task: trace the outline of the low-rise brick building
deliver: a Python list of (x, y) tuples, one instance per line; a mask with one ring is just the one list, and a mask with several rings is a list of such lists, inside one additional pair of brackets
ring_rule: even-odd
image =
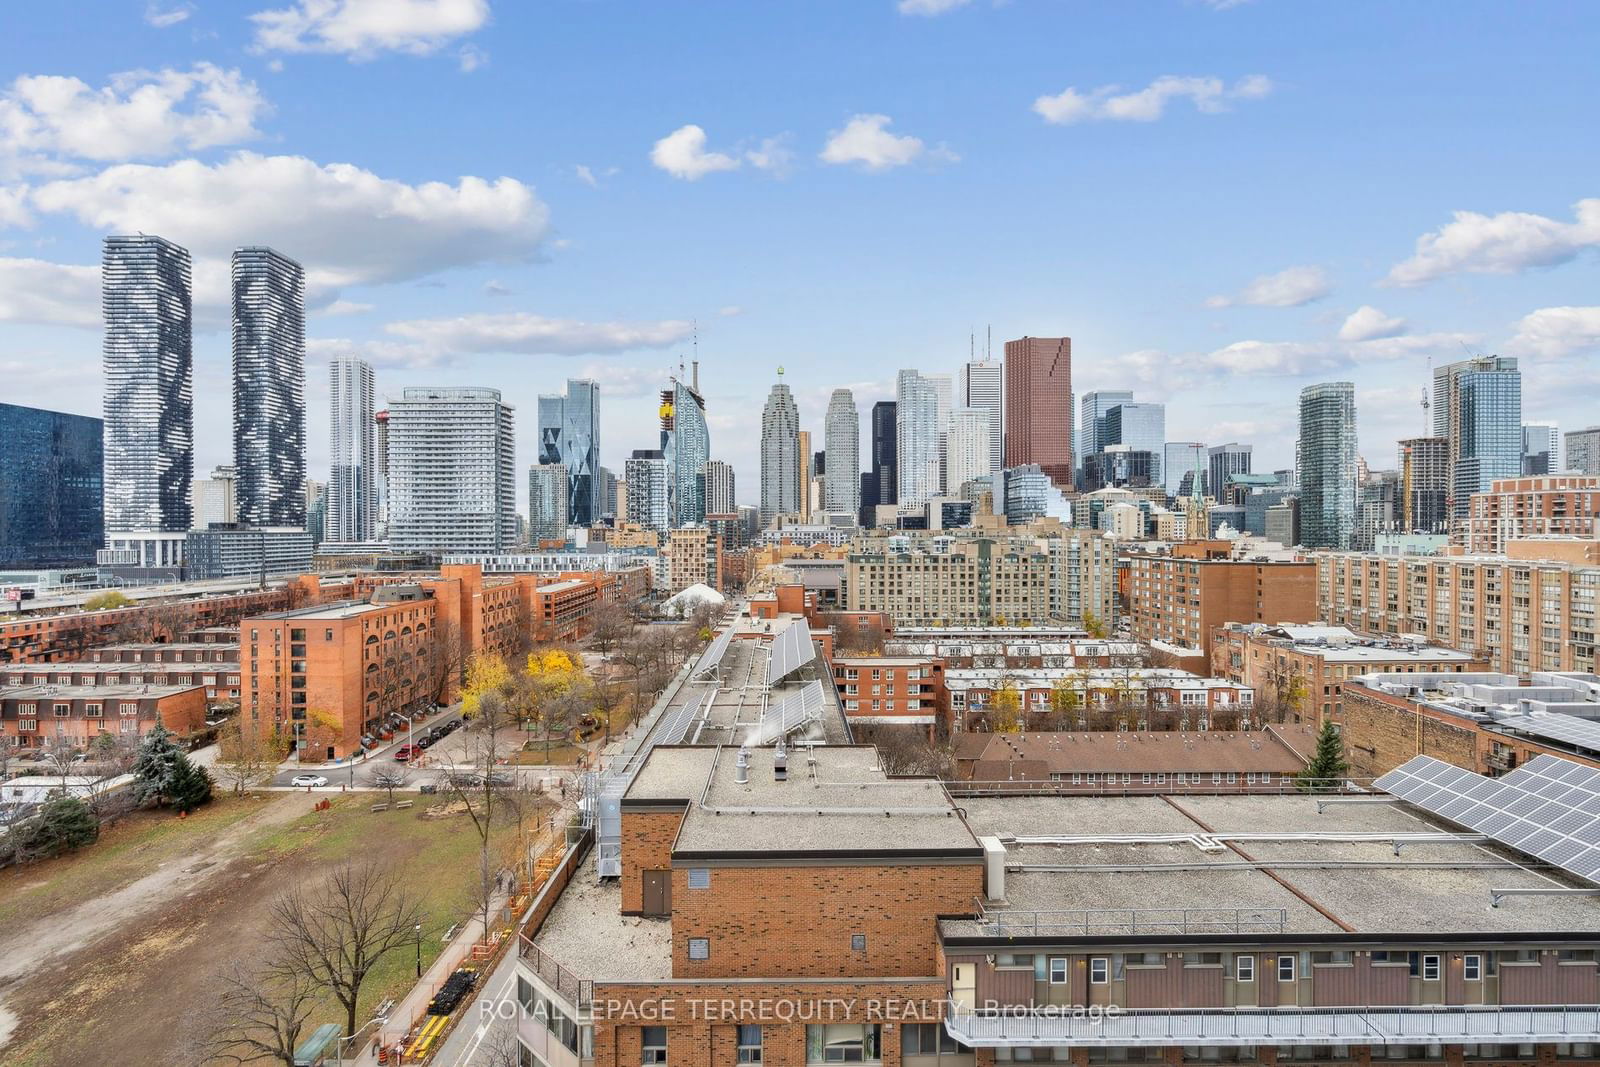
[(1176, 668), (1130, 667), (1122, 668), (946, 668), (944, 678), (953, 730), (982, 732), (1002, 728), (996, 698), (1003, 690), (1015, 691), (1019, 706), (1015, 708), (1020, 726), (1065, 729), (1101, 728), (1102, 712), (1116, 712), (1124, 728), (1144, 730), (1235, 728), (1252, 712), (1255, 693), (1248, 687), (1223, 679), (1203, 677)]
[(83, 687), (152, 686), (185, 688), (200, 685), (209, 703), (237, 702), (240, 694), (240, 670), (237, 650), (216, 646), (231, 654), (228, 660), (138, 662), (134, 661), (80, 662), (60, 662), (0, 668), (0, 685), (12, 687), (54, 685)]
[(51, 737), (64, 737), (81, 750), (101, 734), (143, 736), (159, 723), (180, 738), (189, 738), (204, 728), (208, 705), (204, 688), (197, 685), (50, 685), (0, 686), (0, 733), (22, 750), (41, 748)]
[(832, 660), (834, 679), (846, 716), (853, 724), (915, 726), (930, 736), (949, 730), (948, 709), (943, 682), (944, 666), (938, 659), (928, 657), (856, 656), (835, 655)]

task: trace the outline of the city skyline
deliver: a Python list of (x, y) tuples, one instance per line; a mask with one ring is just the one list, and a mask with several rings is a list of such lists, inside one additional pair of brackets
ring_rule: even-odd
[[(286, 54), (237, 11), (194, 9), (174, 25), (129, 10), (63, 33), (66, 14), (39, 8), (11, 16), (38, 46), (10, 68), (5, 100), (24, 119), (0, 146), (3, 301), (18, 403), (98, 416), (98, 400), (80, 387), (96, 350), (94, 245), (105, 232), (157, 232), (195, 253), (195, 394), (214, 397), (226, 375), (227, 257), (236, 246), (268, 243), (307, 265), (308, 375), (321, 382), (333, 354), (362, 354), (375, 364), (380, 399), (411, 385), (493, 385), (527, 413), (566, 377), (594, 377), (606, 392), (603, 463), (614, 470), (648, 440), (627, 432), (680, 359), (699, 356), (714, 440), (753, 438), (773, 368), (788, 365), (803, 427), (819, 440), (831, 389), (850, 388), (863, 411), (891, 395), (896, 369), (956, 374), (995, 337), (1066, 334), (1075, 338), (1074, 389), (1129, 389), (1168, 408), (1172, 440), (1253, 442), (1263, 470), (1290, 465), (1299, 388), (1335, 376), (1355, 382), (1362, 418), (1360, 452), (1375, 468), (1424, 426), (1417, 401), (1428, 367), (1474, 352), (1519, 356), (1527, 372), (1526, 418), (1585, 426), (1580, 389), (1597, 383), (1591, 216), (1595, 146), (1572, 135), (1583, 93), (1556, 87), (1593, 84), (1582, 21), (1551, 5), (1512, 14), (1490, 7), (1446, 31), (1403, 9), (1322, 18), (1316, 47), (1278, 48), (1299, 17), (1287, 5), (1171, 3), (1157, 12), (1158, 34), (1114, 9), (1073, 11), (1042, 5), (957, 5), (936, 18), (906, 14), (883, 5), (821, 5), (804, 20), (765, 11), (646, 13), (637, 29), (676, 52), (675, 67), (742, 34), (795, 61), (818, 57), (846, 18), (882, 67), (812, 84), (825, 63), (787, 62), (782, 87), (807, 105), (687, 96), (666, 77), (655, 108), (623, 118), (616, 88), (567, 59), (608, 28), (599, 12), (566, 12), (557, 25), (504, 6), (438, 39), (401, 25), (351, 65), (334, 45)], [(930, 101), (927, 61), (960, 47), (1005, 51), (1013, 60), (962, 102)], [(483, 135), (507, 99), (538, 98), (551, 77), (595, 102), (566, 119), (536, 107), (537, 136), (519, 145)], [(137, 68), (171, 72), (157, 115), (96, 144), (84, 139), (84, 122), (126, 120)], [(226, 410), (195, 408), (195, 471), (231, 462)], [(321, 479), (330, 468), (326, 395), (308, 395), (308, 475)], [(1465, 134), (1499, 139), (1508, 163), (1461, 169), (1442, 143)], [(797, 254), (756, 266), (738, 244), (760, 217)], [(420, 159), (367, 132), (375, 99), (390, 100), (403, 144), (431, 143)], [(1202, 151), (1229, 163), (1187, 174), (1181, 195), (1153, 162)], [(987, 160), (1023, 154), (1037, 172), (1000, 198)], [(1537, 38), (1545, 78), (1523, 79), (1495, 58)], [(1104, 47), (1067, 65), (1044, 41), (1092, 33)], [(1363, 178), (1377, 161), (1404, 162), (1410, 180), (1375, 192)], [(981, 241), (1025, 222), (1038, 251)], [(731, 454), (747, 501), (758, 483), (751, 449)], [(1362, 128), (1362, 144), (1330, 150), (1319, 128)], [(354, 180), (352, 197), (334, 203), (324, 195), (342, 166)], [(534, 418), (519, 427), (519, 464), (536, 458)], [(1423, 72), (1401, 58), (1418, 45), (1445, 59)], [(58, 100), (37, 95), (39, 76), (69, 78)], [(1340, 48), (1361, 41), (1358, 92)], [(439, 121), (464, 102), (482, 117), (468, 124)], [(900, 275), (917, 282), (882, 293), (866, 280)], [(716, 76), (732, 85), (750, 73), (744, 56)], [(832, 247), (873, 250), (841, 269)], [(1095, 157), (1092, 179), (1055, 164)], [(1521, 103), (1513, 119), (1492, 103), (1510, 90)], [(945, 217), (937, 233), (916, 233), (909, 220)], [(1034, 207), (1090, 199), (1096, 210)], [(330, 144), (323, 126), (362, 132)], [(961, 267), (931, 270), (959, 247)], [(1073, 257), (1047, 252), (1070, 234)], [(1332, 228), (1311, 215), (1360, 220)]]

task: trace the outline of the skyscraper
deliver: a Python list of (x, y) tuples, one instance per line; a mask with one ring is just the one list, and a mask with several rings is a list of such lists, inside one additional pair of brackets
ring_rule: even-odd
[(702, 473), (706, 502), (707, 515), (729, 515), (737, 513), (734, 471), (730, 464), (719, 460), (711, 460), (706, 463)]
[(804, 488), (800, 482), (802, 462), (799, 451), (799, 417), (794, 398), (788, 386), (780, 381), (773, 385), (763, 409), (760, 448), (761, 478), (759, 519), (763, 527), (769, 525), (778, 514), (797, 514), (801, 508), (800, 499)]
[(184, 537), (191, 522), (190, 487), (193, 470), (191, 268), (188, 250), (157, 236), (135, 235), (105, 237), (102, 260), (104, 417), (104, 514), (109, 565), (169, 569), (181, 566)]
[(1450, 507), (1452, 518), (1464, 518), (1469, 514), (1471, 494), (1488, 490), (1495, 479), (1516, 477), (1521, 473), (1522, 435), (1521, 377), (1516, 358), (1488, 356), (1448, 364), (1434, 369), (1433, 415), (1436, 435), (1446, 437), (1449, 446), (1452, 492)]
[(813, 454), (811, 447), (811, 435), (809, 431), (798, 430), (796, 444), (798, 466), (796, 475), (798, 487), (799, 504), (797, 512), (802, 521), (809, 521), (811, 509), (812, 469)]
[(1000, 471), (1004, 463), (1003, 441), (1004, 363), (997, 360), (976, 360), (963, 365), (961, 404), (968, 408), (987, 411), (990, 416), (990, 470)]
[(304, 303), (304, 272), (300, 264), (267, 247), (254, 246), (237, 249), (232, 256), (232, 341), (234, 465), (237, 473), (237, 509), (240, 522), (255, 527), (304, 527), (306, 522), (306, 440), (304, 385), (305, 324)]
[(1354, 385), (1346, 381), (1307, 386), (1300, 394), (1299, 437), (1299, 463), (1301, 542), (1308, 548), (1350, 549), (1355, 530), (1357, 449)]
[(1190, 493), (1194, 490), (1193, 481), (1197, 471), (1201, 483), (1199, 487), (1201, 494), (1205, 492), (1204, 480), (1208, 462), (1206, 445), (1199, 442), (1164, 442), (1161, 481), (1167, 493), (1173, 496), (1187, 495), (1181, 492), (1186, 474), (1190, 477)]
[(1065, 490), (1073, 487), (1071, 341), (1068, 337), (1047, 338), (1025, 337), (1005, 343), (1005, 467), (1037, 463), (1054, 485)]
[(940, 492), (940, 431), (938, 390), (930, 379), (916, 371), (907, 369), (898, 371), (896, 393), (898, 503), (903, 506), (921, 506)]
[(576, 526), (591, 526), (606, 509), (600, 498), (600, 487), (597, 475), (600, 468), (599, 387), (595, 381), (586, 379), (568, 379), (565, 395), (541, 395), (538, 399), (538, 427), (539, 453), (537, 459), (540, 464), (560, 463), (567, 468), (569, 521)]
[(706, 420), (704, 399), (698, 391), (698, 362), (691, 383), (674, 378), (671, 388), (662, 391), (660, 399), (661, 450), (668, 464), (670, 503), (674, 526), (704, 523), (706, 512), (701, 476), (705, 464), (709, 459), (709, 432)]
[(1592, 426), (1582, 430), (1570, 431), (1564, 435), (1566, 456), (1565, 465), (1567, 469), (1581, 474), (1600, 475), (1600, 426)]
[(377, 508), (374, 537), (386, 541), (389, 519), (389, 449), (388, 410), (375, 412), (374, 419), (374, 451), (376, 459), (376, 475), (374, 482), (377, 500)]
[(567, 494), (569, 486), (565, 467), (560, 464), (536, 464), (529, 467), (529, 514), (528, 521), (530, 545), (537, 547), (541, 541), (565, 540), (568, 523)]
[(1561, 471), (1560, 448), (1561, 439), (1557, 424), (1550, 422), (1527, 422), (1522, 425), (1522, 475), (1540, 475), (1554, 473)]
[(989, 476), (995, 472), (991, 462), (992, 452), (992, 411), (982, 408), (959, 407), (953, 413), (946, 445), (947, 480), (946, 495), (956, 496), (968, 482)]
[(1252, 445), (1230, 442), (1225, 444), (1211, 447), (1208, 451), (1208, 465), (1205, 492), (1215, 500), (1222, 501), (1229, 474), (1251, 474)]
[(1449, 457), (1448, 442), (1444, 437), (1427, 436), (1400, 440), (1399, 444), (1401, 481), (1401, 525), (1407, 532), (1443, 532), (1448, 524), (1448, 499), (1450, 494)]
[[(330, 482), (326, 531), (329, 540), (340, 542), (366, 542), (374, 539), (377, 522), (377, 424), (374, 411), (374, 375), (372, 365), (356, 357), (335, 357), (330, 363)], [(387, 429), (383, 434), (387, 446)]]
[(661, 450), (635, 450), (624, 464), (626, 488), (627, 521), (654, 531), (663, 536), (672, 528), (671, 518), (670, 489), (671, 474), (668, 462)]
[(1164, 404), (1123, 402), (1113, 406), (1105, 413), (1104, 426), (1106, 440), (1097, 451), (1102, 451), (1111, 445), (1126, 445), (1136, 451), (1143, 451), (1151, 454), (1155, 469), (1150, 471), (1151, 484), (1162, 485), (1161, 462), (1164, 456), (1165, 438), (1165, 408)]
[(48, 567), (92, 564), (103, 541), (103, 448), (102, 419), (0, 403), (0, 567)]
[(236, 469), (231, 465), (219, 465), (213, 469), (208, 478), (194, 480), (192, 484), (192, 523), (195, 529), (204, 529), (214, 523), (232, 524), (238, 522)]
[(1115, 442), (1107, 433), (1106, 417), (1112, 408), (1124, 403), (1132, 403), (1134, 399), (1133, 392), (1124, 390), (1098, 390), (1083, 394), (1079, 402), (1079, 417), (1077, 423), (1077, 461), (1081, 468), (1084, 456), (1102, 451), (1106, 445)]
[(897, 424), (897, 412), (895, 401), (879, 401), (872, 406), (870, 418), (870, 468), (872, 492), (870, 500), (864, 498), (863, 506), (895, 505), (898, 501)]
[(824, 440), (826, 459), (824, 475), (825, 495), (824, 510), (828, 512), (847, 512), (854, 516), (860, 509), (860, 416), (850, 389), (835, 389), (832, 394), (825, 419)]
[(389, 403), (390, 544), (397, 550), (445, 553), (489, 553), (506, 551), (516, 544), (514, 408), (504, 403), (498, 390), (466, 387), (409, 387)]

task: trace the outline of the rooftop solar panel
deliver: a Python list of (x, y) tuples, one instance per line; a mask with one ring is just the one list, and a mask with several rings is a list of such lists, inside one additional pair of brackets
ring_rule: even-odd
[(753, 744), (766, 745), (790, 734), (822, 716), (825, 700), (822, 685), (819, 681), (812, 681), (799, 690), (791, 693), (781, 700), (768, 706), (749, 740)]
[(734, 631), (731, 626), (721, 632), (702, 654), (691, 672), (691, 677), (699, 678), (707, 673), (717, 670), (734, 637)]
[(771, 687), (815, 658), (815, 647), (811, 639), (809, 625), (803, 621), (795, 621), (775, 638), (772, 645), (765, 684)]

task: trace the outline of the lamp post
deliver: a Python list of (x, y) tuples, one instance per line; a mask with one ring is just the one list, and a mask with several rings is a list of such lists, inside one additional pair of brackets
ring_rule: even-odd
[(416, 977), (419, 981), (422, 976), (420, 947), (421, 939), (421, 928), (420, 923), (414, 926), (416, 953)]

